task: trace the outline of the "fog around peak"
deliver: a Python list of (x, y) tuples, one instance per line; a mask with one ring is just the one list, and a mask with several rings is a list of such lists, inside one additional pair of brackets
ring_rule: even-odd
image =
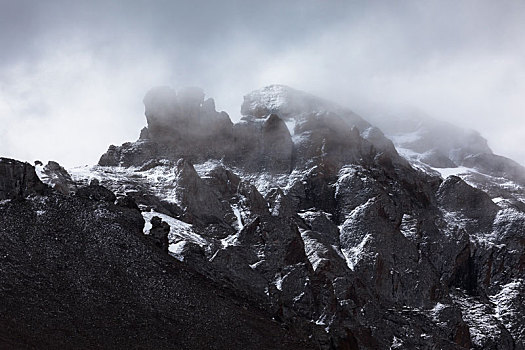
[(233, 121), (239, 120), (243, 96), (251, 91), (273, 84), (282, 84), (331, 100), (360, 114), (364, 117), (387, 118), (413, 111), (478, 131), (487, 139), (492, 150), (524, 164), (525, 106), (525, 4), (513, 1), (463, 1), (351, 2), (335, 0), (271, 1), (133, 1), (119, 2), (96, 1), (84, 2), (59, 1), (0, 0), (0, 107), (0, 150), (2, 155), (29, 161), (54, 159), (68, 166), (94, 164), (109, 145), (137, 139), (140, 130), (146, 123), (142, 101), (147, 91), (156, 86), (169, 86), (177, 91), (183, 86), (200, 86), (208, 98), (214, 98), (217, 111), (226, 110)]

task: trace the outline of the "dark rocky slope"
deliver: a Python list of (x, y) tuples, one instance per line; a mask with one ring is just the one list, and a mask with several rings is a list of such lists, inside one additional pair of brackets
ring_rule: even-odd
[(143, 235), (144, 220), (133, 200), (121, 199), (117, 200), (112, 192), (96, 184), (80, 188), (73, 197), (46, 190), (29, 164), (0, 158), (1, 193), (7, 193), (0, 205), (0, 348), (5, 349), (93, 349), (97, 348), (126, 349), (297, 349), (314, 348), (308, 341), (301, 341), (297, 335), (271, 320), (270, 316), (256, 304), (195, 272), (184, 264), (170, 257)]

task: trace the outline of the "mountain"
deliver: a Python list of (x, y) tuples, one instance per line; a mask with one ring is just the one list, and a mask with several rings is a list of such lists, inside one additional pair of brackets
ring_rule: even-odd
[(412, 116), (404, 118), (380, 118), (381, 128), (395, 144), (397, 150), (410, 162), (413, 167), (444, 177), (451, 175), (459, 175), (470, 184), (487, 192), (492, 198), (510, 200), (516, 198), (524, 203), (525, 168), (511, 159), (493, 154), (486, 141), (475, 131), (462, 129), (450, 124), (421, 116)]
[(90, 185), (78, 188), (71, 196), (53, 190), (39, 181), (34, 169), (30, 165), (0, 157), (0, 218), (0, 260), (0, 293), (2, 302), (0, 308), (0, 348), (5, 349), (93, 349), (97, 348), (128, 349), (193, 349), (197, 348), (216, 349), (308, 349), (313, 347), (307, 340), (301, 341), (295, 333), (286, 329), (271, 319), (271, 315), (255, 302), (194, 271), (191, 267), (172, 258), (156, 245), (156, 241), (143, 234), (144, 220), (138, 207), (130, 197), (116, 197), (112, 192), (93, 181)]
[(96, 166), (63, 169), (56, 161), (34, 167), (7, 159), (0, 162), (0, 212), (3, 218), (1, 255), (10, 263), (2, 269), (2, 298), (9, 301), (1, 312), (5, 330), (19, 330), (26, 343), (16, 343), (17, 333), (5, 331), (0, 341), (14, 348), (33, 345), (45, 338), (51, 348), (81, 344), (86, 347), (261, 348), (378, 349), (523, 349), (525, 341), (524, 273), (525, 265), (525, 169), (510, 159), (494, 155), (480, 134), (435, 121), (416, 119), (393, 121), (377, 127), (346, 108), (286, 86), (272, 85), (245, 95), (239, 123), (233, 123), (227, 113), (215, 111), (215, 103), (196, 87), (175, 91), (168, 87), (154, 88), (144, 98), (147, 124), (137, 141), (109, 147)]

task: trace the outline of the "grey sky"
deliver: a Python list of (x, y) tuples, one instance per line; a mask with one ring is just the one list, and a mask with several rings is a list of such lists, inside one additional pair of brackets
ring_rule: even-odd
[(367, 116), (380, 110), (394, 113), (407, 108), (416, 108), (428, 114), (482, 132), (495, 152), (525, 163), (525, 1), (339, 1), (335, 0), (263, 1), (240, 0), (236, 1), (46, 1), (0, 0), (0, 155), (31, 161), (54, 159), (69, 166), (96, 163), (109, 144), (135, 140), (144, 123), (142, 97), (149, 88), (158, 85), (169, 85), (175, 88), (188, 85), (201, 86), (235, 121), (238, 117), (243, 94), (268, 84), (281, 83), (335, 100)]

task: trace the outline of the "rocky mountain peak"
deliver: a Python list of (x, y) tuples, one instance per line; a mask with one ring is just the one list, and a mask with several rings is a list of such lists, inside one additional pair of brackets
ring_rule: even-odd
[[(277, 84), (246, 94), (240, 122), (233, 124), (226, 113), (216, 111), (214, 101), (206, 98), (202, 89), (192, 88), (177, 91), (164, 87), (151, 90), (145, 98), (147, 126), (137, 141), (110, 147), (95, 168), (72, 169), (70, 177), (54, 162), (37, 173), (50, 183), (52, 177), (90, 185), (82, 187), (68, 186), (72, 193), (61, 194), (70, 204), (75, 220), (119, 221), (147, 243), (169, 264), (186, 267), (250, 301), (249, 305), (257, 305), (298, 339), (316, 342), (316, 347), (324, 350), (409, 348), (426, 349), (523, 349), (525, 313), (521, 296), (525, 291), (523, 279), (525, 268), (525, 191), (519, 180), (520, 166), (492, 153), (481, 136), (436, 123), (397, 125), (395, 137), (345, 108), (303, 92)], [(118, 243), (99, 247), (109, 257), (118, 259)], [(170, 272), (161, 281), (151, 280), (152, 285), (178, 286)], [(148, 262), (143, 275), (161, 274)], [(75, 232), (93, 228), (82, 221)], [(469, 168), (469, 177), (454, 171)], [(103, 230), (103, 238), (113, 238)]]
[(228, 115), (224, 112), (219, 113), (215, 109), (215, 102), (211, 99), (204, 100), (204, 93), (202, 89), (194, 87), (183, 88), (177, 92), (168, 87), (158, 87), (149, 91), (144, 98), (145, 112), (148, 125), (148, 133), (142, 132), (143, 136), (160, 143), (176, 147), (185, 144), (191, 147), (198, 147), (210, 137), (218, 138), (230, 136), (232, 123)]
[(263, 170), (275, 173), (288, 173), (297, 168), (302, 168), (328, 152), (332, 163), (340, 165), (349, 161), (356, 162), (367, 161), (377, 153), (386, 152), (395, 158), (399, 158), (390, 142), (380, 133), (370, 133), (370, 124), (354, 113), (335, 104), (304, 92), (280, 85), (272, 85), (247, 95), (242, 108), (243, 117), (239, 123), (233, 124), (226, 112), (216, 112), (213, 99), (204, 100), (204, 92), (198, 88), (186, 88), (177, 92), (167, 87), (154, 88), (147, 93), (144, 99), (147, 128), (141, 130), (139, 141), (119, 146), (111, 146), (98, 164), (107, 165), (140, 166), (152, 159), (168, 159), (174, 162), (182, 156), (195, 163), (211, 159), (223, 160), (228, 164), (252, 170)]
[(315, 110), (321, 108), (323, 104), (321, 100), (311, 95), (296, 90), (284, 85), (270, 85), (244, 96), (244, 100), (241, 109), (241, 115), (251, 115), (257, 117), (263, 117), (273, 113), (281, 113), (283, 118), (288, 119), (291, 114), (296, 114), (304, 112), (306, 110)]
[(255, 90), (244, 96), (244, 100), (241, 108), (241, 114), (245, 116), (254, 116), (260, 118), (273, 113), (277, 114), (285, 121), (292, 121), (306, 117), (311, 114), (331, 112), (343, 116), (350, 124), (355, 125), (363, 129), (370, 125), (359, 116), (348, 109), (342, 107), (335, 103), (305, 92), (283, 85), (270, 85), (258, 90)]

